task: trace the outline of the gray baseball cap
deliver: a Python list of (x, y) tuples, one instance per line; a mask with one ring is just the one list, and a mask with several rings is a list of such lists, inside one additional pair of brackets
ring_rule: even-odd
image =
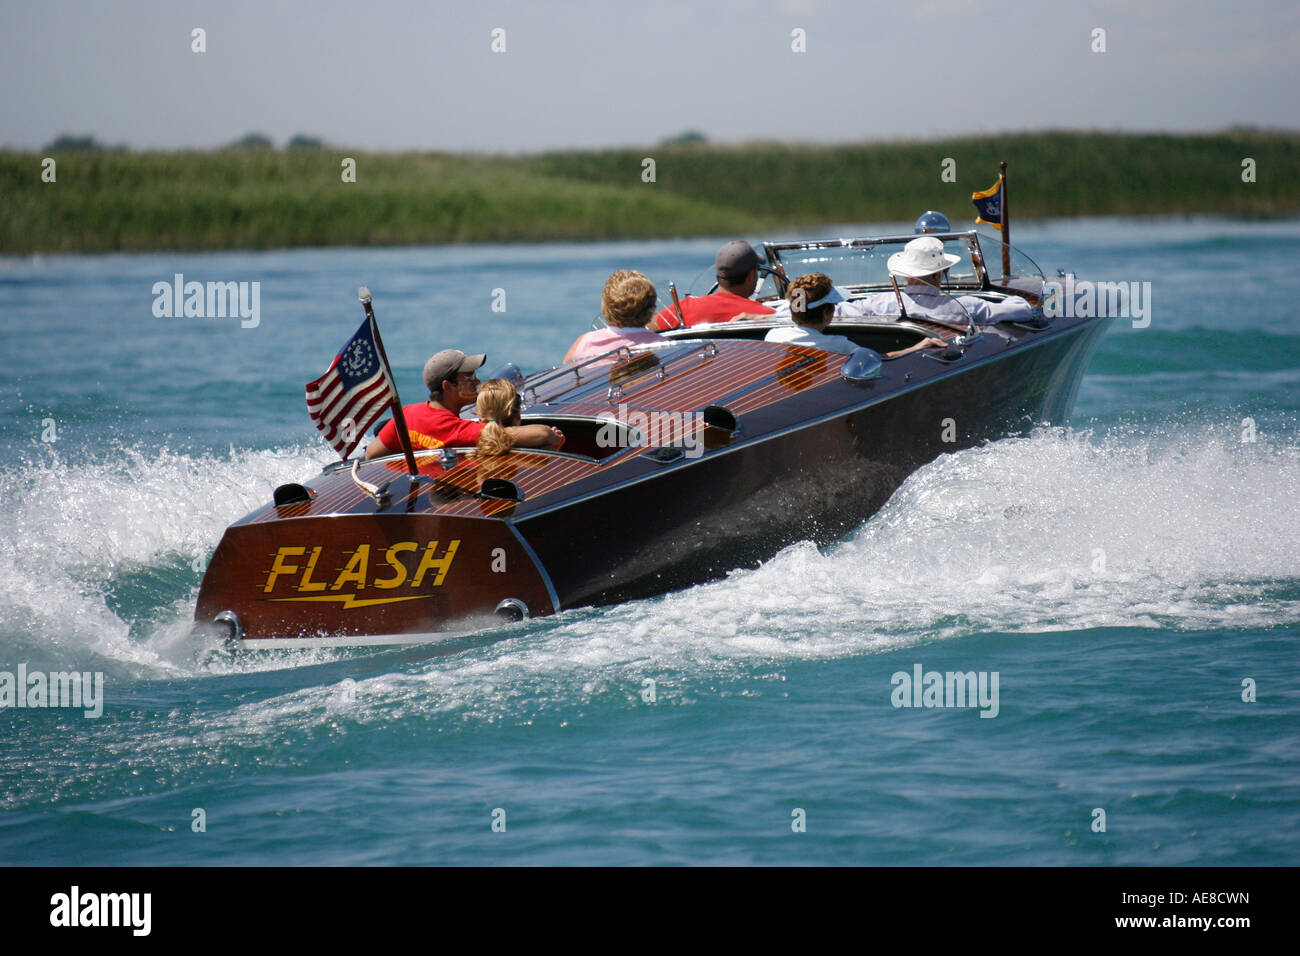
[(426, 386), (431, 392), (439, 390), (444, 380), (454, 380), (457, 372), (474, 372), (486, 362), (486, 354), (466, 355), (462, 350), (446, 349), (435, 354), (427, 361), (423, 371), (423, 378)]
[(730, 279), (742, 279), (758, 265), (759, 257), (751, 245), (743, 240), (730, 241), (720, 249), (715, 260), (715, 268), (718, 275)]

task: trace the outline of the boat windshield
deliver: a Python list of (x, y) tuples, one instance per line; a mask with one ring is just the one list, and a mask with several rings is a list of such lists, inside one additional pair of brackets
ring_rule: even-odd
[[(917, 236), (905, 236), (765, 244), (768, 265), (779, 268), (786, 281), (811, 272), (825, 272), (840, 288), (885, 290), (891, 287), (888, 260)], [(1033, 259), (1009, 246), (1009, 274), (1004, 278), (1002, 267), (1002, 249), (999, 237), (970, 232), (937, 235), (948, 254), (957, 256), (958, 260), (947, 270), (943, 286), (950, 289), (975, 290), (991, 286), (1011, 285), (1021, 289), (1041, 286), (1043, 275)], [(760, 299), (779, 295), (783, 284), (777, 276), (764, 275), (754, 297)], [(701, 276), (692, 287), (691, 294), (704, 294), (708, 288), (695, 289), (705, 277)]]

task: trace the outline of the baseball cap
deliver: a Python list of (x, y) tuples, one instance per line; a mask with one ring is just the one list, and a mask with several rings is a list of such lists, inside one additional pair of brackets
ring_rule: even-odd
[(728, 279), (742, 279), (758, 265), (759, 259), (757, 254), (750, 244), (742, 240), (734, 240), (724, 245), (719, 251), (715, 260), (716, 273)]
[(486, 354), (467, 355), (462, 351), (454, 349), (445, 349), (435, 354), (427, 361), (423, 371), (423, 378), (426, 386), (431, 392), (439, 390), (442, 382), (446, 380), (454, 380), (457, 372), (474, 372), (486, 362)]

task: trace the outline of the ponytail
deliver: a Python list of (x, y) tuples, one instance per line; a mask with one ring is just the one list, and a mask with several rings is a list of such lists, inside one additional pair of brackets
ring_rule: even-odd
[(477, 413), (484, 426), (480, 434), (476, 449), (478, 456), (493, 456), (507, 454), (514, 448), (514, 442), (504, 426), (514, 421), (520, 410), (519, 397), (512, 382), (502, 379), (494, 379), (484, 383), (479, 389), (476, 404)]
[(507, 454), (514, 448), (513, 440), (502, 424), (497, 421), (493, 420), (485, 424), (481, 432), (477, 445), (477, 453), (481, 456), (493, 456)]

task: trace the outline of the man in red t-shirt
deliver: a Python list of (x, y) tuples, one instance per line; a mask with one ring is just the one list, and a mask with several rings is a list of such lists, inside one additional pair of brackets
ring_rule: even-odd
[(647, 327), (654, 331), (664, 331), (681, 327), (683, 318), (687, 327), (702, 323), (725, 322), (742, 315), (771, 315), (774, 310), (750, 299), (758, 284), (758, 255), (747, 242), (736, 240), (725, 244), (714, 259), (719, 291), (710, 295), (694, 297), (689, 296), (681, 300), (681, 319), (672, 304), (659, 312)]
[[(478, 382), (474, 372), (485, 363), (486, 354), (468, 355), (458, 350), (448, 349), (435, 354), (426, 363), (422, 377), (431, 394), (428, 401), (404, 406), (403, 411), (413, 449), (473, 446), (477, 443), (484, 424), (460, 418), (458, 413), (462, 407), (475, 401)], [(540, 424), (509, 426), (505, 429), (517, 447), (559, 447), (563, 442), (563, 435), (557, 428)], [(401, 449), (394, 420), (388, 420), (367, 448), (366, 459), (401, 453)]]

